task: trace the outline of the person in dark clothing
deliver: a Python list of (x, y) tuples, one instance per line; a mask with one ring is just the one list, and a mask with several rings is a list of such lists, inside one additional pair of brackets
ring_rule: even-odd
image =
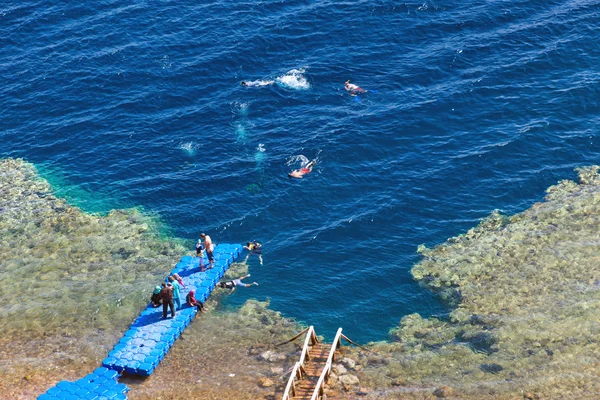
[(247, 242), (247, 245), (243, 248), (249, 251), (245, 259), (246, 263), (250, 255), (255, 254), (258, 256), (261, 265), (263, 265), (262, 252), (262, 244), (255, 240), (251, 242)]
[(186, 297), (186, 301), (188, 305), (198, 307), (198, 310), (202, 312), (206, 312), (206, 309), (202, 303), (195, 298), (195, 292), (194, 290), (190, 290)]
[(151, 297), (151, 302), (153, 306), (153, 307), (157, 307), (161, 305), (162, 304), (161, 291), (162, 287), (160, 286), (156, 286), (153, 291), (153, 293)]
[(163, 314), (162, 318), (165, 319), (167, 318), (167, 313), (169, 307), (170, 309), (172, 318), (174, 318), (176, 314), (175, 313), (175, 309), (173, 299), (173, 287), (170, 285), (165, 284), (167, 283), (162, 283), (162, 288), (160, 293), (161, 295), (163, 307)]

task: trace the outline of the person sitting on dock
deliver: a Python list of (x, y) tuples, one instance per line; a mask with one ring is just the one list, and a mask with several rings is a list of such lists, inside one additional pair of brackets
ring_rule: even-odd
[(255, 254), (258, 256), (261, 265), (263, 265), (262, 252), (262, 244), (255, 240), (251, 242), (247, 242), (247, 245), (243, 247), (245, 249), (249, 251), (249, 252), (245, 259), (246, 263), (250, 255)]
[(229, 281), (223, 282), (219, 282), (216, 287), (228, 289), (230, 290), (228, 294), (231, 295), (237, 286), (245, 287), (249, 287), (253, 285), (259, 286), (257, 282), (255, 282), (248, 284), (242, 282), (242, 280), (248, 277), (250, 277), (250, 274), (246, 274), (248, 275)]
[(159, 307), (162, 303), (162, 299), (160, 294), (161, 292), (161, 287), (160, 285), (156, 285), (154, 289), (151, 298), (151, 302), (153, 307)]
[(186, 297), (186, 303), (191, 306), (196, 306), (200, 312), (205, 312), (207, 311), (202, 302), (198, 301), (195, 297), (195, 292), (194, 290), (190, 290)]
[(163, 314), (162, 318), (165, 319), (167, 318), (167, 313), (169, 307), (170, 309), (172, 318), (175, 318), (176, 312), (175, 314), (175, 309), (173, 301), (173, 287), (163, 282), (161, 285), (162, 288), (160, 294), (162, 299), (163, 309)]

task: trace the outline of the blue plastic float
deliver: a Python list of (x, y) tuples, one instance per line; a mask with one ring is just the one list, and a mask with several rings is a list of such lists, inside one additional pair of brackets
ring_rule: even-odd
[(204, 302), (232, 263), (242, 252), (242, 245), (221, 244), (215, 247), (214, 255), (215, 257), (214, 268), (201, 273), (200, 266), (201, 261), (206, 269), (209, 265), (208, 260), (189, 256), (182, 257), (170, 274), (178, 273), (182, 277), (186, 287), (181, 292), (182, 308), (176, 311), (176, 318), (162, 319), (162, 306), (155, 308), (150, 304), (133, 323), (131, 327), (109, 353), (102, 366), (76, 382), (60, 381), (45, 393), (39, 396), (38, 400), (74, 399), (107, 400), (126, 400), (129, 389), (126, 385), (116, 382), (121, 372), (143, 376), (149, 376), (164, 357), (173, 344), (197, 313), (197, 308), (189, 306), (185, 303), (185, 298), (190, 290), (195, 290), (195, 296), (198, 301)]

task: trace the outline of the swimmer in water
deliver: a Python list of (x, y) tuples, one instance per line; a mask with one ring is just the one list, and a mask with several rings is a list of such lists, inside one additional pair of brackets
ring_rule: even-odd
[(250, 274), (245, 275), (247, 276), (240, 277), (231, 281), (221, 282), (217, 283), (216, 287), (222, 288), (229, 289), (229, 295), (232, 294), (236, 287), (246, 287), (246, 288), (254, 285), (258, 286), (258, 282), (253, 282), (249, 284), (242, 282), (242, 280), (248, 277), (250, 277)]
[(344, 83), (345, 90), (349, 92), (351, 96), (357, 96), (358, 94), (362, 94), (367, 92), (367, 90), (363, 89), (357, 85), (350, 83), (350, 79)]
[(270, 80), (265, 81), (259, 80), (257, 81), (252, 81), (248, 82), (244, 81), (241, 82), (241, 86), (246, 87), (262, 87), (271, 85), (275, 83), (274, 81)]
[(301, 179), (305, 175), (311, 172), (313, 168), (316, 163), (316, 160), (312, 160), (302, 168), (295, 170), (294, 170), (288, 174), (288, 177)]

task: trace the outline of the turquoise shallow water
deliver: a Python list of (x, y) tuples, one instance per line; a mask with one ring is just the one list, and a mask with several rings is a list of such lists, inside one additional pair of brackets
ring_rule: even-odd
[[(8, 2), (0, 6), (0, 40), (4, 56), (0, 64), (0, 156), (23, 157), (37, 164), (61, 194), (90, 212), (137, 205), (160, 216), (175, 236), (189, 239), (190, 251), (200, 230), (209, 233), (215, 241), (242, 243), (256, 238), (264, 243), (264, 266), (250, 258), (250, 270), (261, 286), (238, 292), (226, 300), (234, 307), (249, 298), (270, 298), (272, 307), (315, 326), (326, 336), (342, 325), (348, 336), (361, 342), (380, 339), (408, 313), (445, 315), (445, 308), (412, 281), (409, 271), (418, 258), (415, 252), (418, 244), (434, 245), (468, 229), (495, 209), (516, 213), (542, 198), (544, 189), (560, 179), (574, 178), (573, 167), (597, 162), (598, 82), (598, 3), (585, 1), (394, 3), (384, 1), (251, 3), (168, 1), (127, 4), (111, 1), (73, 5), (56, 2)], [(286, 177), (300, 155), (319, 160), (316, 169), (304, 180), (292, 181)], [(347, 79), (378, 93), (368, 93), (356, 101), (342, 89)], [(275, 81), (264, 87), (242, 88), (240, 81)]]

